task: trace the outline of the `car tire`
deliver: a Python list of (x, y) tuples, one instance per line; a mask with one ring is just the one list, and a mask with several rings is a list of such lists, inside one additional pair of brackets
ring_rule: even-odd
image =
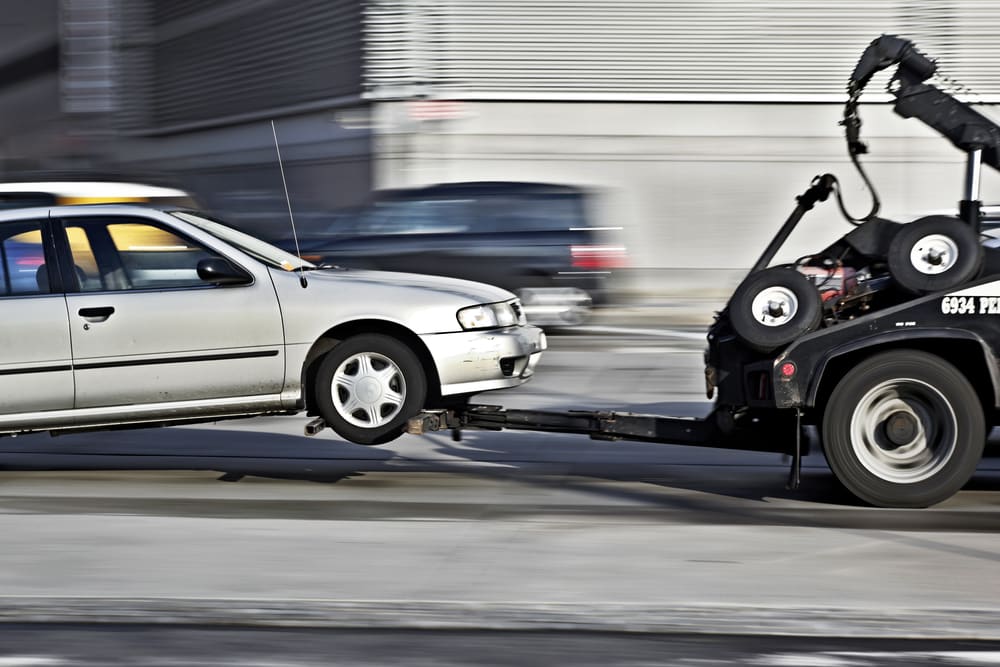
[(878, 354), (855, 366), (837, 385), (825, 410), (822, 425), (823, 447), (829, 466), (840, 483), (861, 500), (879, 507), (912, 508), (933, 505), (950, 497), (965, 485), (975, 471), (983, 452), (986, 435), (984, 415), (977, 393), (966, 378), (956, 367), (937, 356), (916, 350), (896, 350)]
[(737, 287), (729, 304), (729, 317), (735, 333), (748, 346), (755, 350), (766, 353), (793, 341), (818, 326), (822, 313), (821, 297), (815, 287), (804, 275), (793, 269), (782, 267), (773, 267), (750, 275)]
[(423, 409), (428, 390), (426, 375), (419, 358), (409, 346), (396, 338), (379, 334), (353, 336), (341, 342), (326, 355), (317, 372), (315, 389), (319, 414), (338, 435), (357, 444), (373, 445), (387, 443), (403, 434), (408, 419)]
[(887, 260), (891, 277), (900, 288), (915, 295), (956, 288), (975, 278), (982, 267), (984, 251), (976, 233), (970, 226), (958, 219), (944, 216), (929, 216), (904, 225), (893, 239), (889, 247)]

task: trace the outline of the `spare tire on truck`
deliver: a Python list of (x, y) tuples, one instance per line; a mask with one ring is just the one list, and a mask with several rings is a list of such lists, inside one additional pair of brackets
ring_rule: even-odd
[(958, 218), (943, 216), (929, 216), (904, 225), (894, 237), (889, 247), (887, 260), (891, 277), (905, 291), (919, 295), (937, 291), (954, 289), (977, 277), (982, 266), (984, 251), (977, 234), (970, 226)]
[(822, 313), (822, 302), (818, 291), (808, 278), (794, 269), (783, 267), (773, 267), (749, 275), (734, 292), (728, 307), (730, 320), (736, 335), (748, 346), (758, 351), (767, 353), (789, 343), (818, 326)]

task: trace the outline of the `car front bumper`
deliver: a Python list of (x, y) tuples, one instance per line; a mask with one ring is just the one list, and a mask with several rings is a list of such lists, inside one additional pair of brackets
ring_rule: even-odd
[(441, 396), (468, 394), (517, 386), (527, 381), (533, 374), (542, 352), (548, 347), (545, 333), (538, 327), (527, 325), (494, 330), (461, 332), (426, 335), (420, 336), (434, 359), (441, 384)]

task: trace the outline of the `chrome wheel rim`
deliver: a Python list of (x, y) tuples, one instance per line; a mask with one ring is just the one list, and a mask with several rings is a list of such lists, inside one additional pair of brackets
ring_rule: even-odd
[(780, 286), (771, 286), (759, 291), (751, 303), (751, 308), (755, 321), (769, 327), (779, 327), (787, 324), (796, 317), (799, 306), (798, 299), (793, 291), (786, 287)]
[(335, 409), (349, 423), (360, 428), (376, 428), (390, 423), (400, 412), (406, 395), (406, 386), (402, 371), (389, 357), (377, 353), (366, 352), (353, 355), (342, 362), (335, 371), (332, 382), (332, 395)]
[(850, 427), (852, 446), (857, 459), (869, 472), (886, 481), (904, 484), (916, 483), (931, 477), (940, 471), (950, 459), (957, 446), (957, 420), (951, 405), (941, 392), (927, 383), (912, 379), (895, 379), (880, 383), (865, 394), (858, 403), (852, 416)]
[(937, 275), (945, 272), (954, 266), (959, 256), (959, 250), (955, 241), (946, 235), (938, 234), (931, 234), (920, 239), (912, 248), (910, 254), (910, 260), (913, 267), (922, 274), (929, 275)]

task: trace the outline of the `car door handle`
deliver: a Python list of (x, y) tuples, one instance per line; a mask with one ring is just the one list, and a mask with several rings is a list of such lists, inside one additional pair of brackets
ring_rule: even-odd
[(79, 309), (78, 314), (88, 322), (102, 322), (108, 319), (115, 311), (114, 307), (108, 306), (103, 307), (92, 307)]

